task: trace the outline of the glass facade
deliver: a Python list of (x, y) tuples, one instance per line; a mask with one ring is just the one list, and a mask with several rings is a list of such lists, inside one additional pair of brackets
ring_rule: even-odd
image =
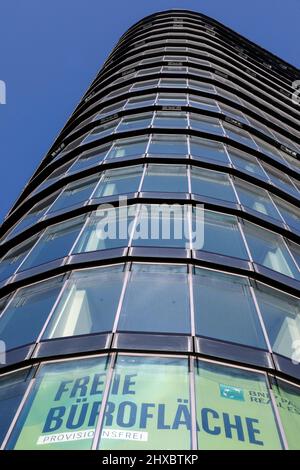
[(168, 450), (261, 450), (300, 449), (300, 252), (299, 113), (290, 98), (297, 70), (207, 17), (180, 9), (151, 15), (130, 28), (122, 37), (0, 228), (0, 449), (67, 450)]

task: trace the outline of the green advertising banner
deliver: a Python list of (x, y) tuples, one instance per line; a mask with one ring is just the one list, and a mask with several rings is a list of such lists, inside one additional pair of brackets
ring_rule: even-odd
[(119, 355), (116, 363), (114, 378), (109, 397), (101, 435), (100, 449), (173, 449), (190, 449), (191, 443), (190, 435), (191, 423), (189, 400), (189, 388), (188, 363), (186, 359), (154, 357), (123, 356)]
[[(191, 420), (188, 360), (183, 358), (142, 356), (119, 354), (114, 369), (101, 430), (99, 448), (105, 450), (124, 449), (129, 450), (148, 449), (179, 450), (190, 449), (192, 424)], [(42, 366), (9, 442), (8, 448), (23, 449), (90, 449), (94, 436), (106, 381), (108, 361), (106, 357), (84, 359), (51, 363)], [(261, 450), (282, 448), (268, 388), (263, 374), (200, 360), (195, 360), (195, 383), (198, 442), (199, 449), (246, 449)], [(281, 381), (273, 385), (278, 407), (291, 449), (299, 449), (300, 405), (299, 389)]]
[[(188, 363), (185, 359), (170, 359), (119, 355), (110, 389), (101, 435), (101, 449), (190, 449), (190, 427)], [(9, 448), (19, 449), (89, 449), (93, 439), (106, 378), (106, 360), (101, 358), (73, 361), (44, 365), (38, 377), (34, 389), (18, 423), (19, 436), (12, 436)]]
[(13, 436), (10, 446), (16, 449), (33, 449), (37, 450), (62, 449), (90, 449), (93, 438), (106, 379), (107, 357), (102, 357), (96, 358), (54, 363), (43, 366), (34, 385), (34, 389), (18, 423), (17, 429), (21, 429), (17, 437)]
[(273, 388), (282, 423), (283, 425), (288, 444), (288, 448), (291, 450), (300, 450), (300, 388), (281, 380), (274, 379)]
[(229, 449), (252, 450), (282, 449), (268, 390), (264, 375), (236, 368), (232, 368), (197, 360), (196, 385), (197, 416), (198, 424), (198, 441), (199, 449)]

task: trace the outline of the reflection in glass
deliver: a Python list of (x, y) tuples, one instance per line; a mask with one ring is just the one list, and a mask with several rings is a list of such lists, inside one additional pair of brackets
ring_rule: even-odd
[(189, 299), (188, 280), (186, 266), (168, 265), (134, 264), (131, 271), (118, 326), (119, 331), (151, 332), (162, 333), (167, 332), (181, 334), (190, 334)]
[(290, 277), (296, 278), (300, 278), (299, 273), (285, 245), (281, 236), (270, 231), (261, 228), (244, 220), (244, 230), (247, 242), (255, 262), (275, 271), (276, 271)]
[(185, 165), (169, 165), (149, 164), (146, 170), (145, 177), (143, 182), (142, 191), (165, 192), (188, 192), (188, 188), (187, 171)]
[(259, 321), (258, 317), (247, 279), (242, 277), (204, 269), (196, 268), (193, 279), (195, 310), (196, 334), (202, 336), (254, 347), (259, 348), (266, 349), (266, 345)]
[(92, 198), (110, 196), (120, 194), (132, 193), (138, 190), (140, 181), (142, 174), (142, 165), (138, 166), (132, 166), (121, 168), (116, 169), (106, 170), (102, 176), (101, 180), (94, 193)]
[(56, 307), (53, 315), (44, 335), (46, 339), (96, 333), (105, 332), (110, 332), (112, 329), (114, 318), (117, 308), (123, 281), (123, 265), (117, 265), (115, 266), (85, 270), (72, 273), (62, 297)]
[(7, 350), (9, 350), (35, 342), (48, 316), (62, 286), (62, 278), (58, 277), (48, 281), (43, 282), (19, 289), (0, 318), (0, 337), (5, 343)]
[(297, 350), (297, 341), (300, 341), (300, 302), (298, 298), (292, 296), (277, 290), (273, 289), (262, 284), (257, 284), (255, 291), (259, 307), (263, 317), (267, 332), (273, 351), (281, 355), (292, 359)]
[(32, 250), (20, 269), (21, 271), (64, 257), (68, 255), (72, 246), (75, 241), (78, 234), (84, 223), (85, 215), (84, 215), (49, 227), (45, 230), (37, 243)]

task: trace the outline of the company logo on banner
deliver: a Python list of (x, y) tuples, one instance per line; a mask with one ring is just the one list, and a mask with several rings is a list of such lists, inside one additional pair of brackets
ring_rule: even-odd
[(221, 384), (219, 385), (220, 389), (220, 393), (221, 397), (234, 400), (244, 401), (244, 393), (242, 389), (240, 388), (235, 387)]

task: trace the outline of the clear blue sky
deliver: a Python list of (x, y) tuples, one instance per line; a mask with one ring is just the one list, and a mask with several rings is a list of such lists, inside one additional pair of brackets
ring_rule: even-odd
[(2, 0), (0, 6), (0, 80), (6, 81), (7, 93), (7, 105), (0, 105), (0, 222), (12, 205), (56, 137), (121, 34), (136, 21), (153, 12), (173, 8), (184, 8), (202, 12), (214, 18), (300, 68), (300, 0), (27, 0)]

